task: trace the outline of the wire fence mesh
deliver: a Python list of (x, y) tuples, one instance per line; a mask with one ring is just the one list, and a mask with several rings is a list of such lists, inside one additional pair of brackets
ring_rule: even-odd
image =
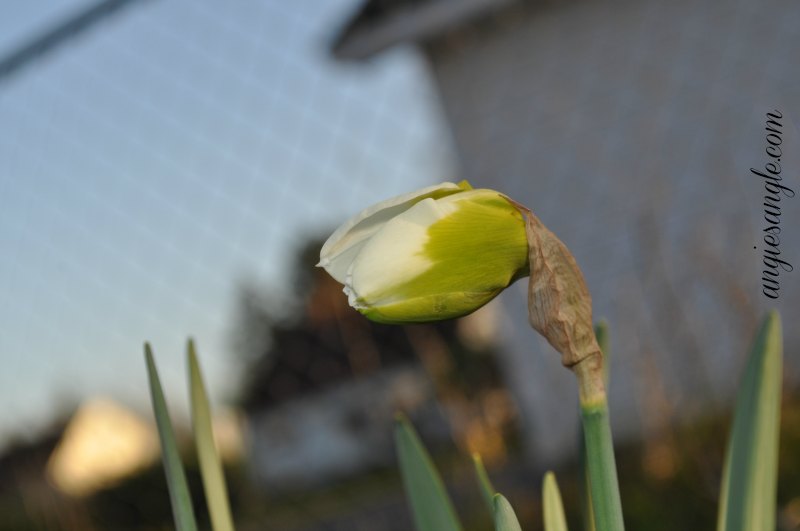
[(2, 372), (4, 400), (3, 425), (20, 427), (49, 409), (54, 392), (74, 401), (84, 392), (121, 393), (131, 401), (141, 400), (141, 377), (119, 379), (119, 374), (142, 375), (138, 350), (146, 337), (164, 357), (164, 374), (173, 384), (183, 380), (179, 353), (186, 336), (192, 333), (210, 357), (212, 385), (218, 388), (231, 379), (228, 331), (238, 283), (245, 280), (269, 287), (276, 298), (288, 298), (286, 279), (296, 249), (307, 237), (318, 236), (363, 205), (450, 176), (452, 165), (444, 130), (432, 101), (434, 95), (419, 57), (404, 49), (371, 66), (336, 63), (326, 49), (334, 29), (356, 7), (350, 1), (248, 4), (221, 10), (205, 3), (141, 1), (102, 20), (0, 81), (0, 184), (2, 203), (0, 279), (3, 295), (0, 348), (11, 369)]

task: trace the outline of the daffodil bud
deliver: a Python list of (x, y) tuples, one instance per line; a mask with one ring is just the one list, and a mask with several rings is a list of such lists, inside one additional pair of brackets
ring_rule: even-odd
[(499, 192), (486, 189), (472, 189), (467, 182), (457, 184), (445, 183), (384, 201), (363, 211), (336, 230), (322, 248), (319, 265), (344, 286), (350, 305), (372, 320), (385, 323), (427, 322), (463, 316), (483, 306), (514, 281), (528, 274), (528, 245), (525, 220), (518, 208)]

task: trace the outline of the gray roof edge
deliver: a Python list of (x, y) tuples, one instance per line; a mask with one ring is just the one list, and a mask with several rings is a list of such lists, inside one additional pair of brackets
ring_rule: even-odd
[(425, 40), (472, 19), (518, 2), (520, 0), (433, 0), (412, 5), (400, 5), (390, 13), (383, 14), (372, 21), (366, 20), (365, 14), (371, 1), (366, 3), (349, 22), (335, 39), (331, 47), (334, 57), (341, 59), (364, 60), (396, 44)]

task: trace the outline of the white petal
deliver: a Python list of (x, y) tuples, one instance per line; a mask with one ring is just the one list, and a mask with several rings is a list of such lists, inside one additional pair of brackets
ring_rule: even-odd
[(364, 210), (343, 224), (330, 236), (321, 249), (319, 266), (323, 267), (334, 278), (341, 283), (345, 283), (346, 274), (352, 263), (368, 239), (380, 230), (387, 222), (420, 202), (420, 198), (441, 190), (451, 190), (455, 192), (463, 189), (457, 184), (446, 182), (386, 200)]
[(428, 240), (427, 228), (445, 215), (434, 199), (426, 198), (384, 224), (373, 237), (368, 240), (346, 274), (345, 290), (353, 306), (357, 298), (362, 298), (370, 305), (380, 302), (388, 302), (375, 300), (377, 294), (402, 284), (421, 274), (434, 264), (421, 253)]

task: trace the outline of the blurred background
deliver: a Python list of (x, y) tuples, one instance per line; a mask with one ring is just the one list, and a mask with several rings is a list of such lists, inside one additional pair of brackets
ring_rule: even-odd
[[(759, 318), (775, 306), (784, 318), (785, 358), (778, 520), (781, 530), (800, 529), (800, 295), (796, 273), (784, 273), (778, 301), (764, 299), (760, 287), (764, 184), (748, 170), (764, 167), (764, 114), (777, 108), (784, 114), (784, 184), (799, 189), (800, 7), (795, 2), (516, 0), (348, 0), (241, 3), (225, 5), (167, 0), (55, 0), (0, 5), (0, 398), (0, 529), (169, 529), (172, 523), (150, 408), (141, 343), (151, 341), (175, 422), (186, 430), (188, 414), (185, 355), (187, 337), (195, 338), (212, 397), (219, 445), (225, 459), (239, 529), (408, 531), (412, 525), (395, 468), (391, 434), (394, 411), (407, 411), (438, 463), (468, 529), (488, 529), (468, 454), (480, 451), (498, 490), (507, 494), (527, 529), (540, 529), (539, 484), (546, 468), (557, 471), (572, 527), (578, 529), (577, 409), (574, 379), (551, 348), (527, 326), (525, 281), (464, 320), (396, 328), (372, 324), (348, 307), (340, 286), (315, 266), (321, 244), (337, 225), (369, 204), (437, 182), (467, 179), (476, 187), (496, 188), (530, 207), (573, 251), (593, 294), (595, 317), (608, 321), (611, 334), (611, 408), (626, 521), (631, 529), (663, 530), (712, 528), (734, 391)], [(800, 264), (800, 199), (786, 199), (782, 209), (784, 260)], [(184, 448), (200, 519), (206, 518), (189, 439)]]

